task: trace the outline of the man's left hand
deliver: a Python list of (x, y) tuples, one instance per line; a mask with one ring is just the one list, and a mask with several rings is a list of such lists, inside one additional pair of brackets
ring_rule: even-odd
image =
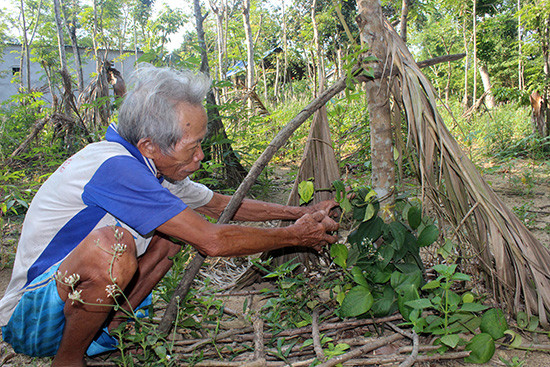
[(326, 200), (313, 205), (308, 207), (311, 211), (313, 213), (319, 211), (325, 211), (331, 217), (333, 217), (337, 216), (337, 212), (334, 209), (340, 205), (334, 200), (332, 199), (329, 200)]

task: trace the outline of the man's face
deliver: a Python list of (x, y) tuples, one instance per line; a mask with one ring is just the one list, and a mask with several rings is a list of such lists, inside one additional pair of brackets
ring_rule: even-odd
[(170, 181), (180, 181), (184, 179), (200, 168), (204, 154), (201, 147), (201, 143), (206, 134), (207, 128), (207, 116), (203, 107), (199, 105), (191, 105), (186, 103), (182, 103), (177, 106), (180, 126), (183, 132), (183, 136), (181, 140), (177, 142), (171, 153), (167, 154), (159, 152), (153, 160), (158, 171), (161, 174)]

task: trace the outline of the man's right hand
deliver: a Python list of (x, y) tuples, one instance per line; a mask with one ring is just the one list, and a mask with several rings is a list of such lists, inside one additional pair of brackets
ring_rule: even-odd
[(339, 237), (328, 233), (338, 230), (339, 224), (329, 217), (326, 211), (322, 210), (310, 214), (306, 214), (297, 220), (293, 226), (300, 241), (301, 246), (311, 247), (318, 251), (320, 250), (323, 245), (335, 243)]

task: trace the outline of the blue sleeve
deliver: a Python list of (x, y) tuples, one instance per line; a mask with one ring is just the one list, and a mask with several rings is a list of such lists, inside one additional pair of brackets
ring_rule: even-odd
[(86, 205), (100, 207), (138, 232), (143, 235), (149, 233), (185, 209), (187, 205), (161, 185), (158, 180), (148, 168), (131, 156), (116, 156), (105, 161), (98, 169), (84, 188), (82, 199)]

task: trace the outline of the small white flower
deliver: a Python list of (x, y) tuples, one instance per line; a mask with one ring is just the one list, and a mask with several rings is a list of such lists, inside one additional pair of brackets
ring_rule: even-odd
[(81, 298), (81, 294), (82, 290), (74, 290), (74, 291), (68, 294), (68, 298), (73, 301), (72, 302), (71, 304), (74, 304), (75, 301), (83, 303), (83, 301)]
[(59, 270), (57, 270), (54, 277), (55, 277), (56, 280), (60, 282), (63, 282), (63, 278), (65, 277), (66, 273), (67, 272), (63, 273)]
[(117, 241), (121, 241), (120, 240), (123, 236), (123, 231), (119, 231), (118, 227), (113, 230), (115, 231), (114, 236)]
[(72, 274), (71, 276), (67, 277), (64, 278), (64, 283), (69, 286), (73, 287), (80, 279), (80, 278), (79, 274)]
[(124, 253), (127, 247), (127, 245), (122, 243), (116, 243), (112, 245), (112, 249), (115, 253), (115, 255)]
[(114, 284), (109, 284), (111, 285), (107, 285), (105, 289), (106, 292), (108, 297), (115, 298), (117, 295), (118, 291), (118, 287)]

